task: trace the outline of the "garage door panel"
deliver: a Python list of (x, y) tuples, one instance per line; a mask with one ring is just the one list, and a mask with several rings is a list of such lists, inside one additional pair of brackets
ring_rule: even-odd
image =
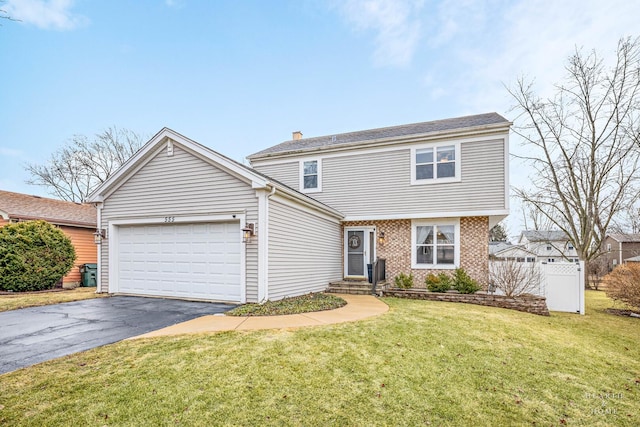
[(239, 222), (226, 223), (172, 224), (137, 226), (121, 226), (118, 231), (118, 274), (119, 292), (164, 296), (190, 297), (240, 302), (240, 257), (241, 251)]

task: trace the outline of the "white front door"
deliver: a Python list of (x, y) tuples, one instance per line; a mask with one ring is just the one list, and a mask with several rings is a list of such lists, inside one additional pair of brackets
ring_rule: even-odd
[(371, 227), (347, 227), (345, 231), (344, 239), (345, 243), (344, 248), (344, 276), (350, 278), (367, 278), (367, 264), (372, 264), (375, 257), (375, 229)]

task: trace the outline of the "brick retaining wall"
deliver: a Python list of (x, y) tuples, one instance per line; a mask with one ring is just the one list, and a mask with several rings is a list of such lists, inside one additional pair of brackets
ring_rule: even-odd
[(447, 293), (438, 293), (420, 289), (406, 289), (391, 288), (386, 290), (381, 291), (381, 296), (389, 296), (403, 298), (464, 303), (496, 307), (510, 309), (545, 316), (550, 316), (546, 303), (546, 297), (528, 296), (508, 297), (501, 295), (493, 295), (481, 293), (471, 294)]

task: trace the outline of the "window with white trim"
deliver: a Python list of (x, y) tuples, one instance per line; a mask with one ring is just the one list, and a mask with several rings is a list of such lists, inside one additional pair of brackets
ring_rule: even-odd
[(305, 193), (312, 192), (317, 192), (321, 191), (321, 163), (319, 159), (309, 159), (300, 161), (300, 190)]
[(450, 144), (416, 148), (411, 149), (412, 179), (412, 184), (426, 184), (438, 182), (456, 181), (460, 180), (460, 144)]
[(449, 221), (436, 221), (432, 222), (424, 221), (414, 221), (412, 228), (412, 268), (455, 268), (459, 263), (459, 220)]

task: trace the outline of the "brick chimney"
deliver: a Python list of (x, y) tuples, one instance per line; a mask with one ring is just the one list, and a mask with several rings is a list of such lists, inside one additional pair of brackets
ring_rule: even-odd
[(303, 135), (301, 131), (294, 131), (293, 133), (292, 131), (292, 136), (293, 140), (301, 140)]

